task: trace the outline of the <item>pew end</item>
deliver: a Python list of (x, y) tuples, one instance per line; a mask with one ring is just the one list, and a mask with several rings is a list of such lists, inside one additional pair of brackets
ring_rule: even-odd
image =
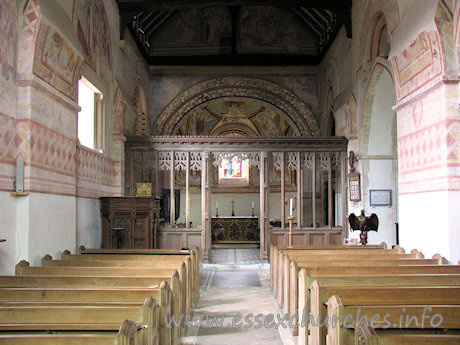
[(372, 339), (376, 337), (377, 335), (374, 329), (369, 324), (365, 322), (361, 322), (356, 326), (355, 331), (355, 337), (354, 345), (359, 345), (370, 344), (372, 343)]
[(416, 249), (413, 249), (409, 252), (414, 255), (415, 255), (415, 258), (418, 259), (423, 259), (425, 258), (424, 254)]
[(382, 249), (388, 249), (387, 246), (386, 242), (382, 242), (381, 241), (380, 246), (382, 246)]
[(86, 249), (87, 248), (83, 245), (80, 245), (77, 251), (77, 254), (82, 254)]
[(71, 255), (71, 251), (67, 249), (63, 251), (61, 255), (61, 259), (65, 259), (69, 256)]
[(45, 254), (41, 260), (41, 266), (46, 266), (46, 265), (48, 262), (53, 260), (53, 257), (49, 254)]
[[(439, 263), (437, 264), (441, 265), (445, 264), (449, 264), (449, 261), (444, 257), (437, 253), (432, 256), (432, 259), (434, 259), (438, 260)], [(459, 263), (460, 265), (460, 260)]]
[(400, 254), (404, 254), (405, 252), (404, 248), (398, 245), (394, 245), (392, 248), (392, 250), (393, 250)]
[(22, 267), (28, 267), (30, 266), (29, 262), (25, 260), (21, 260), (15, 267), (15, 275), (18, 276), (22, 275)]
[(120, 327), (117, 338), (117, 345), (126, 345), (139, 344), (137, 337), (139, 329), (138, 325), (133, 321), (131, 320), (124, 320)]

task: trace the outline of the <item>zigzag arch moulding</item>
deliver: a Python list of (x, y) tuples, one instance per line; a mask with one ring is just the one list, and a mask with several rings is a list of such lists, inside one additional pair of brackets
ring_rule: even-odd
[(174, 131), (181, 121), (191, 110), (200, 105), (211, 100), (226, 97), (242, 97), (256, 99), (268, 103), (281, 110), (282, 113), (286, 115), (286, 121), (302, 136), (320, 136), (320, 130), (316, 119), (310, 109), (300, 98), (290, 91), (278, 85), (268, 81), (254, 78), (242, 77), (223, 77), (209, 80), (199, 83), (191, 87), (180, 94), (169, 103), (158, 117), (153, 135), (173, 135)]

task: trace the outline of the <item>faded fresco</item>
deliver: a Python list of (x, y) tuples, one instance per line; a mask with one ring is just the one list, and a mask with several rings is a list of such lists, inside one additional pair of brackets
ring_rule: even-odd
[[(286, 12), (282, 11), (278, 8), (262, 6), (248, 6), (242, 8), (239, 15), (239, 40), (237, 44), (239, 52), (244, 53), (266, 52), (275, 53), (284, 53), (287, 51), (296, 54), (314, 55), (318, 53), (315, 41), (305, 29), (297, 23), (292, 16)], [(283, 27), (283, 30), (278, 29)]]
[(220, 53), (220, 49), (224, 47), (231, 50), (231, 17), (226, 7), (217, 7), (215, 8), (206, 8), (201, 11), (194, 9), (184, 10), (180, 12), (171, 20), (166, 23), (162, 28), (151, 44), (153, 55), (173, 55), (180, 54), (184, 52), (190, 53), (195, 52), (211, 52)]
[(84, 52), (85, 58), (85, 62), (103, 79), (109, 81), (107, 73), (112, 73), (112, 57), (110, 35), (108, 22), (104, 6), (102, 0), (75, 0), (74, 4), (72, 20), (76, 34)]
[(451, 10), (445, 1), (441, 0), (438, 5), (435, 18), (435, 22), (438, 28), (441, 38), (443, 53), (445, 59), (446, 69), (447, 71), (452, 70), (457, 67), (454, 37), (454, 31), (453, 16)]
[[(196, 9), (183, 10), (177, 14), (161, 28), (156, 36), (150, 42), (151, 49), (149, 53), (153, 56), (191, 54), (195, 53), (206, 54), (218, 54), (232, 51), (231, 37), (232, 33), (232, 25), (230, 13), (226, 7), (216, 7), (214, 8), (207, 8), (200, 11)], [(318, 53), (315, 41), (305, 29), (289, 13), (273, 7), (261, 6), (246, 6), (241, 8), (238, 16), (237, 39), (237, 48), (239, 52), (244, 54), (259, 53), (283, 53), (287, 51), (293, 54), (315, 55)], [(281, 26), (284, 30), (278, 30)]]
[(39, 28), (35, 54), (34, 69), (34, 73), (42, 79), (75, 101), (77, 98), (77, 81), (78, 77), (76, 74), (79, 69), (80, 59), (76, 54), (73, 49), (61, 35), (61, 34), (45, 24), (41, 24)]
[(14, 95), (15, 89), (14, 85), (15, 81), (15, 46), (17, 27), (17, 19), (15, 1), (13, 0), (8, 0), (0, 2), (0, 28), (2, 43), (0, 46), (0, 67), (1, 71), (0, 78), (0, 100), (1, 108), (0, 112), (5, 112), (14, 107), (15, 101), (15, 97)]
[(244, 99), (243, 98), (226, 98), (210, 101), (194, 109), (185, 116), (177, 134), (182, 135), (214, 135), (237, 136), (291, 136), (295, 134), (285, 120), (286, 114), (282, 114), (280, 111), (258, 101)]
[(422, 87), (437, 77), (441, 75), (443, 71), (442, 54), (442, 49), (438, 32), (434, 31), (430, 32), (423, 31), (410, 46), (401, 53), (391, 59), (395, 77), (395, 81), (398, 87), (396, 88), (398, 100), (404, 97)]

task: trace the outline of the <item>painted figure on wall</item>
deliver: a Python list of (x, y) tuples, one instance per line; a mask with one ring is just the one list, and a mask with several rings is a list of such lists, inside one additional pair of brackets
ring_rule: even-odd
[(73, 11), (73, 21), (77, 36), (83, 49), (85, 55), (85, 59), (89, 66), (103, 78), (107, 72), (112, 72), (112, 61), (110, 39), (108, 22), (104, 6), (101, 0), (90, 1), (88, 0), (75, 0)]
[(0, 29), (2, 40), (2, 44), (0, 44), (0, 61), (1, 73), (3, 77), (8, 80), (9, 78), (9, 74), (13, 72), (14, 51), (13, 50), (17, 23), (16, 22), (17, 17), (15, 11), (14, 0), (7, 0), (0, 3)]

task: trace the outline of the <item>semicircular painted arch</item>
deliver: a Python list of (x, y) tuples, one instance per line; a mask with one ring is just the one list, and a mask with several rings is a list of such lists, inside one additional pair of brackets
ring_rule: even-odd
[(241, 97), (258, 100), (267, 103), (280, 110), (291, 127), (302, 136), (320, 136), (319, 126), (316, 119), (307, 105), (298, 97), (290, 91), (278, 85), (268, 81), (254, 78), (240, 77), (223, 77), (209, 80), (196, 84), (183, 92), (171, 101), (157, 118), (154, 135), (173, 135), (178, 125), (185, 116), (198, 106), (211, 100), (228, 97)]

